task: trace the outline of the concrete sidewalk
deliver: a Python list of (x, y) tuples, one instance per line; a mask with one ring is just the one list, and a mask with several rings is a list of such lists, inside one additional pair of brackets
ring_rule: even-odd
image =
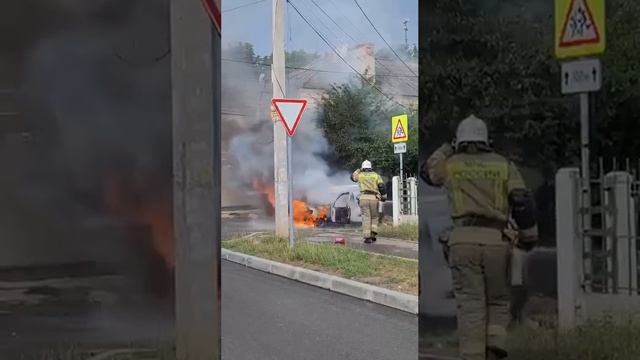
[(354, 231), (337, 229), (332, 231), (318, 232), (308, 236), (305, 240), (318, 243), (328, 243), (333, 244), (337, 238), (344, 238), (348, 247), (365, 251), (384, 255), (395, 256), (407, 259), (418, 260), (419, 256), (418, 249), (418, 242), (410, 241), (406, 240), (378, 237), (376, 242), (372, 244), (365, 244), (359, 231)]

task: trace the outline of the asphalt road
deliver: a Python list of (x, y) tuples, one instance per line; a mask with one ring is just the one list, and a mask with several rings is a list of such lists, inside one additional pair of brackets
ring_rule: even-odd
[[(417, 360), (418, 338), (418, 321), (416, 316), (330, 292), (223, 261), (222, 266), (223, 360), (361, 360)], [(94, 348), (110, 347), (114, 344), (154, 344), (171, 342), (173, 337), (173, 321), (170, 307), (145, 303), (90, 306), (77, 298), (68, 303), (52, 301), (34, 308), (24, 307), (0, 314), (0, 360), (21, 359), (20, 355), (84, 345)], [(102, 291), (114, 292), (118, 287), (113, 278), (106, 286), (102, 280), (94, 285)]]
[(223, 262), (223, 360), (388, 360), (416, 360), (418, 352), (418, 324), (417, 317), (399, 311), (337, 294), (275, 276), (269, 275), (234, 264)]

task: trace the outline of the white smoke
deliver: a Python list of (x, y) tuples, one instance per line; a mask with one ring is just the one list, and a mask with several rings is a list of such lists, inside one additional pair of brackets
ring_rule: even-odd
[[(273, 122), (270, 116), (271, 108), (271, 84), (268, 80), (261, 92), (255, 90), (261, 83), (263, 77), (259, 71), (254, 72), (246, 71), (247, 67), (236, 64), (223, 63), (223, 93), (227, 91), (227, 96), (223, 95), (223, 108), (243, 107), (244, 131), (230, 136), (228, 152), (233, 160), (234, 187), (245, 192), (253, 190), (252, 186), (255, 179), (259, 179), (265, 183), (272, 184), (274, 177), (273, 165), (274, 157), (273, 135), (274, 131)], [(350, 172), (332, 168), (324, 158), (331, 153), (331, 148), (319, 126), (321, 111), (319, 102), (310, 101), (292, 142), (292, 185), (295, 198), (304, 199), (312, 204), (326, 204), (333, 200), (334, 195), (328, 190), (333, 186), (350, 184)], [(289, 94), (299, 94), (299, 85), (312, 76), (322, 83), (341, 84), (350, 81), (351, 77), (348, 71), (327, 63), (327, 60), (319, 60), (310, 65), (315, 69), (327, 69), (332, 68), (334, 72), (317, 72), (313, 74), (290, 74), (286, 89)], [(263, 73), (271, 71), (267, 65)]]

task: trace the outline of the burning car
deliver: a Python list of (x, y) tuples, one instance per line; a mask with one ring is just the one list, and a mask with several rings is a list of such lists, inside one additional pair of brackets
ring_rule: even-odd
[(337, 196), (330, 206), (330, 219), (332, 223), (337, 224), (345, 225), (353, 223), (362, 223), (360, 208), (358, 203), (360, 194), (358, 186), (354, 184), (352, 185), (336, 186), (330, 189), (333, 196)]

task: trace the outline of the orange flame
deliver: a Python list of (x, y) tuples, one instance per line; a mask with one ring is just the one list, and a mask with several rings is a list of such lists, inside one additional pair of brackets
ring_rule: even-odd
[[(312, 228), (318, 226), (318, 224), (328, 219), (328, 208), (324, 206), (317, 207), (314, 211), (305, 200), (298, 199), (293, 199), (293, 219), (294, 225), (298, 228)], [(275, 207), (275, 201), (274, 186), (265, 183), (258, 179), (255, 179), (253, 183), (254, 189), (264, 195), (272, 209)]]
[(109, 209), (117, 216), (126, 220), (149, 225), (150, 227), (152, 241), (155, 251), (161, 256), (170, 268), (175, 264), (174, 255), (172, 210), (171, 201), (156, 194), (141, 198), (141, 194), (145, 193), (126, 185), (122, 178), (116, 175), (108, 176), (105, 182), (104, 193), (104, 200)]

